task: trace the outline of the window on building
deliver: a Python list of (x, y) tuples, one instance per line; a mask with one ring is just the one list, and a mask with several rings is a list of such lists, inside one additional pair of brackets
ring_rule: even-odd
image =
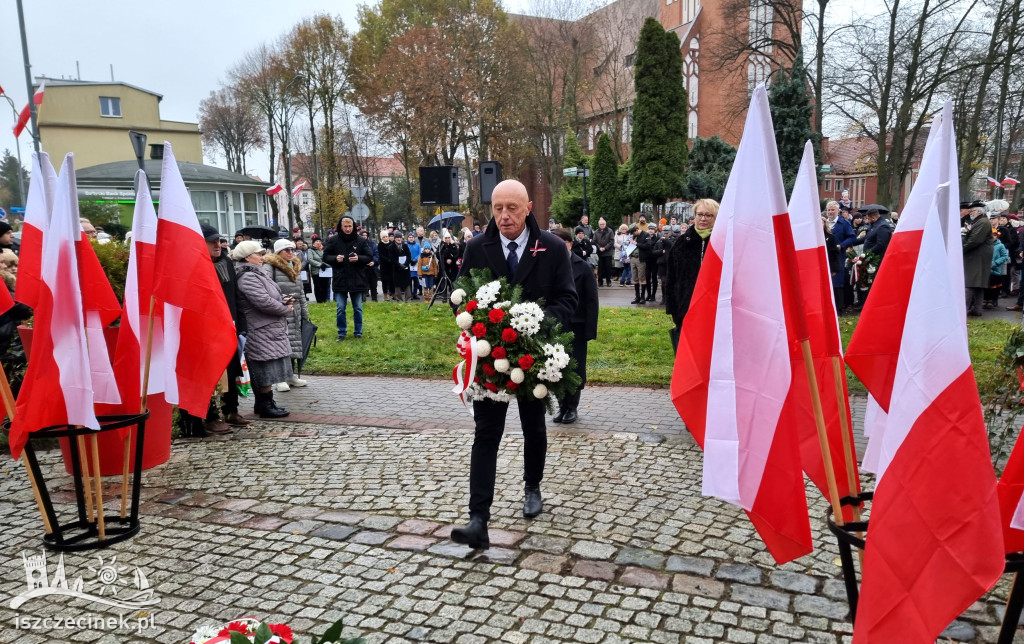
[(116, 97), (100, 97), (100, 102), (101, 116), (106, 117), (114, 117), (119, 118), (122, 116), (121, 109), (120, 98)]
[(625, 56), (624, 63), (626, 67), (632, 67), (634, 63), (635, 59), (635, 53), (632, 53)]
[(219, 227), (218, 214), (218, 194), (214, 191), (193, 191), (190, 195), (198, 219), (200, 223), (204, 223), (215, 227)]
[(832, 189), (832, 180), (830, 179), (825, 179), (824, 182), (824, 191), (829, 193)]

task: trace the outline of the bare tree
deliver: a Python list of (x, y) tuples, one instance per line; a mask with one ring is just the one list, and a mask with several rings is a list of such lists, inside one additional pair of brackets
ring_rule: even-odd
[(246, 156), (251, 150), (263, 146), (266, 141), (256, 108), (244, 98), (245, 95), (232, 86), (211, 92), (210, 96), (200, 102), (199, 121), (203, 140), (209, 149), (218, 150), (225, 158), (229, 171), (246, 174)]

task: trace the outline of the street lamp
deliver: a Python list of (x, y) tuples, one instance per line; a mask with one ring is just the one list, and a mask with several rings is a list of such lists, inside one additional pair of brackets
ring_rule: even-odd
[(292, 190), (291, 158), (289, 144), (290, 119), (287, 118), (286, 103), (286, 99), (287, 93), (291, 86), (300, 81), (305, 79), (304, 75), (300, 74), (296, 74), (291, 81), (284, 86), (281, 93), (281, 106), (284, 154), (285, 156), (285, 167), (287, 191), (288, 220), (288, 232), (289, 236), (294, 225), (293, 220), (293, 201), (294, 197)]
[[(20, 139), (15, 136), (18, 165), (19, 195), (23, 207), (25, 207), (27, 198), (25, 190), (23, 169), (20, 152)], [(18, 112), (12, 99), (6, 93), (0, 94), (10, 105), (16, 123), (18, 118)]]

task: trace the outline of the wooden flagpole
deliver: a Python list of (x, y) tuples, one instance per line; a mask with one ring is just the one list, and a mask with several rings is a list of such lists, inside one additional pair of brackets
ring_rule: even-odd
[(95, 517), (92, 492), (92, 480), (90, 476), (90, 470), (89, 457), (85, 440), (84, 435), (79, 435), (76, 439), (80, 455), (80, 460), (84, 494), (89, 521), (95, 521)]
[(826, 431), (820, 397), (820, 393), (809, 340), (806, 337), (800, 341), (804, 363), (811, 395), (811, 399), (819, 441), (819, 446), (822, 454), (830, 500), (832, 507), (836, 525), (840, 526), (844, 525), (843, 517), (831, 454), (828, 436)]
[(92, 450), (93, 478), (96, 500), (95, 504), (98, 535), (101, 541), (105, 540), (105, 521), (103, 505), (102, 480), (99, 457), (97, 433), (92, 431), (90, 438)]
[[(155, 296), (151, 295), (150, 302), (144, 360), (144, 365), (140, 404), (140, 414), (145, 413), (147, 407), (148, 387), (150, 372), (153, 329), (154, 325)], [(125, 518), (127, 510), (128, 483), (129, 475), (129, 456), (131, 436), (131, 428), (125, 438), (124, 451), (121, 508), (121, 519)], [(136, 449), (142, 449), (137, 444)]]
[[(53, 530), (42, 500), (37, 481), (27, 459), (22, 459), (25, 466), (27, 475), (43, 522), (44, 528), (47, 534), (52, 534)], [(5, 371), (2, 365), (0, 365), (0, 397), (7, 411), (7, 415), (13, 424), (15, 410), (15, 400)]]
[[(856, 460), (855, 447), (851, 441), (845, 402), (846, 398), (841, 378), (845, 377), (845, 371), (843, 367), (842, 359), (838, 356), (833, 356), (832, 363), (842, 437), (842, 443), (847, 472), (847, 480), (851, 496), (855, 494), (860, 490), (858, 477), (854, 474)], [(861, 522), (861, 506), (857, 504), (852, 506), (852, 515), (855, 522)], [(858, 546), (857, 551), (862, 571), (864, 566), (864, 549)], [(858, 538), (863, 538), (863, 532), (856, 532)]]

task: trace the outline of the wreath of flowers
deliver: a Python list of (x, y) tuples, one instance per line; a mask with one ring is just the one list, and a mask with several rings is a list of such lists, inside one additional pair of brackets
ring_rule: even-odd
[(494, 279), (489, 269), (475, 269), (456, 282), (450, 301), (457, 308), (456, 323), (462, 331), (456, 348), (464, 361), (453, 370), (457, 393), (466, 400), (487, 399), (506, 403), (516, 398), (543, 399), (550, 412), (554, 407), (553, 400), (573, 393), (581, 381), (575, 370), (575, 360), (565, 351), (574, 338), (572, 333), (563, 331), (559, 322), (545, 315), (542, 302), (523, 301), (521, 286), (509, 287), (506, 278)]
[(858, 254), (851, 249), (847, 251), (847, 258), (846, 263), (849, 274), (850, 283), (855, 286), (862, 289), (868, 289), (874, 281), (881, 259), (877, 253), (870, 251)]
[[(291, 628), (285, 624), (272, 624), (248, 617), (233, 621), (223, 627), (211, 626), (200, 626), (189, 640), (189, 644), (294, 644), (299, 644)], [(311, 636), (310, 644), (363, 644), (365, 640), (361, 638), (341, 639), (341, 633), (343, 626), (341, 619), (328, 628), (320, 640)]]

